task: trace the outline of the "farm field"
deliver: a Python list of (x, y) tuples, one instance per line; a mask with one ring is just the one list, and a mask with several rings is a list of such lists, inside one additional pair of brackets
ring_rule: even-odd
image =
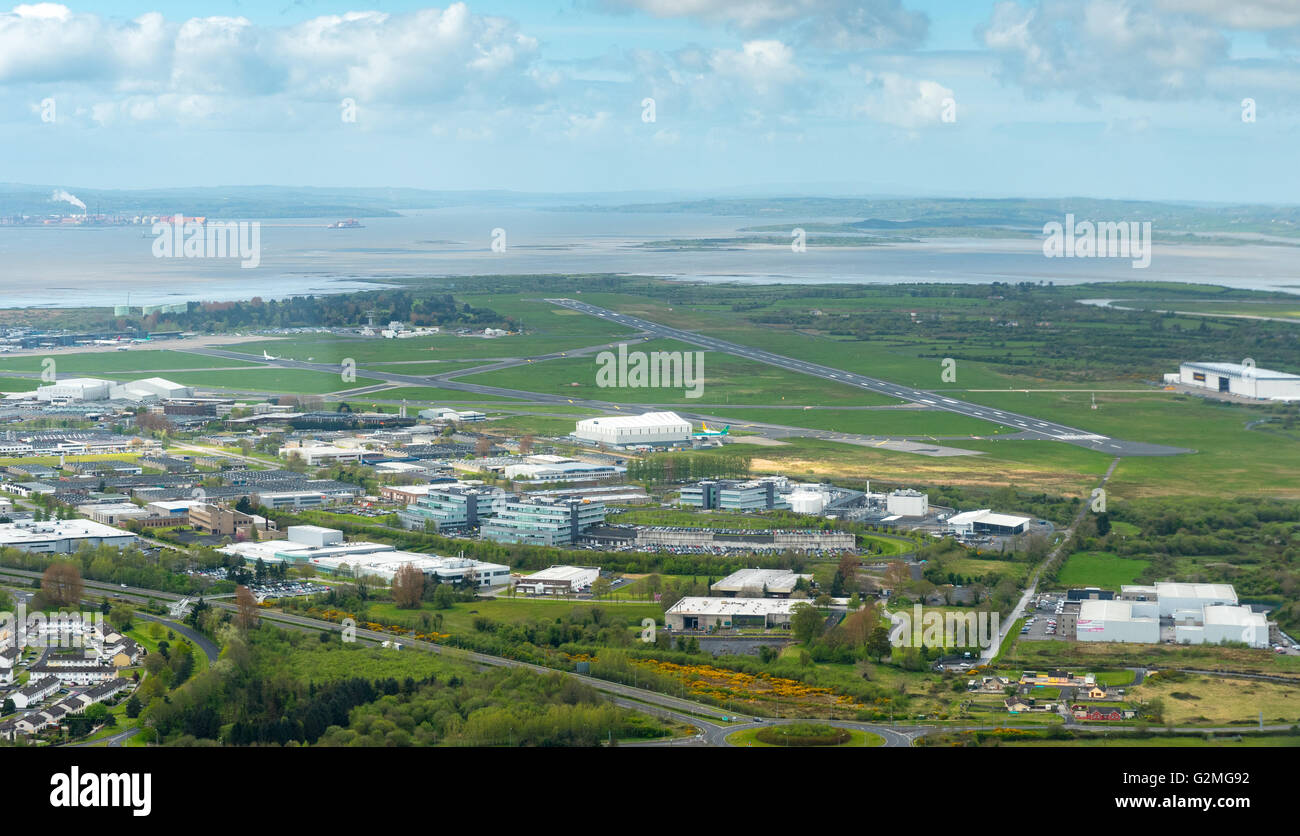
[(1222, 669), (1237, 671), (1266, 673), (1295, 679), (1300, 686), (1300, 657), (1279, 655), (1270, 651), (1205, 645), (1191, 646), (1118, 644), (1097, 642), (1069, 642), (1061, 640), (1017, 641), (999, 659), (999, 666), (1035, 670), (1057, 667), (1092, 670), (1124, 667)]
[(1143, 571), (1150, 565), (1150, 561), (1121, 557), (1107, 552), (1079, 552), (1069, 556), (1063, 565), (1057, 579), (1057, 584), (1062, 587), (1086, 587), (1093, 586), (1105, 589), (1118, 590), (1121, 585), (1134, 583)]
[(1201, 723), (1219, 724), (1237, 721), (1257, 721), (1261, 711), (1266, 724), (1293, 723), (1300, 721), (1300, 688), (1267, 682), (1197, 676), (1188, 676), (1177, 681), (1161, 679), (1133, 687), (1128, 693), (1132, 698), (1145, 700), (1162, 699), (1166, 719), (1180, 725)]

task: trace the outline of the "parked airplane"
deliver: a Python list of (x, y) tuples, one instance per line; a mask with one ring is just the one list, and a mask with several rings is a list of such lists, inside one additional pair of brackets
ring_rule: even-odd
[(729, 424), (720, 429), (709, 429), (707, 422), (703, 422), (701, 431), (692, 434), (697, 437), (722, 436), (729, 435)]

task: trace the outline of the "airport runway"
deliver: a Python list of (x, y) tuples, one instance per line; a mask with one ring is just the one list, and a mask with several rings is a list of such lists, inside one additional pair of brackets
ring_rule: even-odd
[(984, 420), (1020, 430), (1027, 438), (1060, 441), (1115, 456), (1154, 456), (1175, 455), (1192, 452), (1186, 449), (1142, 442), (1125, 441), (1021, 414), (958, 400), (941, 395), (809, 362), (671, 327), (567, 298), (551, 298), (547, 302), (642, 331), (834, 382), (858, 387), (884, 395), (938, 409)]

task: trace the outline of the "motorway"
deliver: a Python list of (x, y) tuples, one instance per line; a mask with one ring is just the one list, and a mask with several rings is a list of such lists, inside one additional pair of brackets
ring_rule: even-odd
[(805, 361), (675, 328), (570, 299), (552, 298), (546, 302), (610, 321), (632, 329), (683, 342), (833, 382), (854, 386), (902, 400), (1018, 429), (1029, 438), (1060, 441), (1116, 456), (1151, 456), (1174, 455), (1191, 452), (1186, 449), (1142, 442), (1125, 441), (1021, 414), (958, 400), (942, 395)]

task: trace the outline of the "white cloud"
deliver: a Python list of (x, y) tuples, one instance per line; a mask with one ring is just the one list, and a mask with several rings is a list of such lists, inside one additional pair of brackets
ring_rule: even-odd
[(1080, 2), (1041, 0), (1025, 7), (1016, 2), (998, 2), (989, 22), (977, 32), (983, 43), (1002, 58), (1002, 77), (1033, 93), (1070, 90), (1088, 102), (1110, 93), (1137, 99), (1181, 98), (1203, 93), (1205, 71), (1227, 59), (1228, 40), (1210, 23), (1180, 15), (1162, 15), (1140, 0), (1084, 0)]
[(605, 8), (620, 11), (639, 10), (661, 18), (687, 18), (725, 25), (747, 34), (785, 33), (793, 43), (839, 50), (855, 50), (918, 45), (926, 38), (929, 20), (925, 14), (904, 9), (900, 0), (601, 0)]
[[(466, 98), (516, 101), (538, 96), (540, 86), (532, 71), (540, 45), (508, 19), (473, 14), (463, 2), (441, 8), (396, 15), (373, 11), (321, 16), (287, 27), (260, 26), (240, 17), (210, 17), (171, 22), (154, 12), (126, 22), (72, 11), (60, 5), (21, 6), (0, 15), (0, 87), (19, 84), (72, 82), (98, 92), (151, 94), (159, 97), (157, 112), (164, 113), (197, 94), (254, 97), (281, 95), (309, 101), (335, 101), (348, 95), (371, 104), (420, 104)], [(151, 111), (119, 106), (115, 116)], [(204, 108), (184, 107), (185, 112), (209, 112)]]
[(1169, 12), (1194, 14), (1231, 28), (1249, 30), (1267, 30), (1300, 26), (1300, 4), (1293, 0), (1157, 0), (1156, 7)]
[(893, 72), (869, 73), (865, 77), (868, 93), (858, 106), (858, 111), (873, 120), (911, 131), (923, 127), (941, 123), (946, 99), (954, 98), (953, 91), (934, 81), (908, 78)]

